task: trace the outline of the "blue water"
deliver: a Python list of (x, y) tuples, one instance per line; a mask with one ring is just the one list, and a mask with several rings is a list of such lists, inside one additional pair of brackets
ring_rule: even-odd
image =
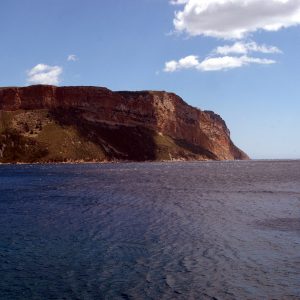
[(253, 161), (244, 162), (155, 163), (56, 165), (0, 165), (0, 299), (197, 299), (300, 299), (300, 161)]

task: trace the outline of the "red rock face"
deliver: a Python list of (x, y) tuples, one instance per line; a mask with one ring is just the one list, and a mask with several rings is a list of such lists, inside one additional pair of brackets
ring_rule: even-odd
[(0, 88), (0, 110), (8, 111), (19, 110), (29, 110), (46, 109), (53, 110), (58, 109), (68, 111), (75, 109), (80, 112), (82, 120), (90, 122), (106, 124), (108, 126), (125, 126), (132, 127), (137, 126), (146, 128), (180, 141), (185, 141), (193, 145), (198, 146), (212, 153), (216, 159), (226, 160), (227, 159), (248, 159), (247, 155), (235, 146), (230, 139), (230, 133), (225, 123), (220, 116), (208, 111), (202, 111), (188, 105), (178, 96), (172, 93), (152, 91), (130, 92), (113, 92), (105, 88), (95, 87), (58, 87), (52, 86), (38, 85), (19, 88), (15, 87), (7, 88)]

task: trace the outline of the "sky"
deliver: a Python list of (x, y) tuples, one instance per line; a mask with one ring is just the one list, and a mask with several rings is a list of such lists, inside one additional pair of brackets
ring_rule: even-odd
[(203, 110), (212, 110), (221, 115), (229, 127), (233, 141), (253, 159), (300, 158), (300, 0), (109, 0), (0, 0), (0, 86), (23, 86), (37, 84), (105, 86), (113, 90), (163, 90), (176, 93), (188, 103)]

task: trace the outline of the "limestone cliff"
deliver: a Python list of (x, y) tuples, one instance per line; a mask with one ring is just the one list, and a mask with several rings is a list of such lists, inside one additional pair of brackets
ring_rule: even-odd
[(114, 92), (106, 88), (94, 87), (60, 87), (40, 85), (25, 87), (14, 87), (0, 88), (0, 162), (40, 162), (63, 161), (109, 161), (122, 160), (133, 161), (156, 160), (221, 160), (248, 159), (247, 155), (235, 146), (230, 139), (230, 133), (221, 117), (210, 111), (202, 111), (188, 105), (178, 96), (172, 93), (153, 91), (129, 92)]

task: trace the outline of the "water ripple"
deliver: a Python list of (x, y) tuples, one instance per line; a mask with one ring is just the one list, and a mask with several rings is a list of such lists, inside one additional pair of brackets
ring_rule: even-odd
[(0, 166), (0, 299), (217, 299), (300, 299), (300, 183), (300, 161), (253, 161), (245, 162), (159, 163), (129, 164), (39, 165)]

